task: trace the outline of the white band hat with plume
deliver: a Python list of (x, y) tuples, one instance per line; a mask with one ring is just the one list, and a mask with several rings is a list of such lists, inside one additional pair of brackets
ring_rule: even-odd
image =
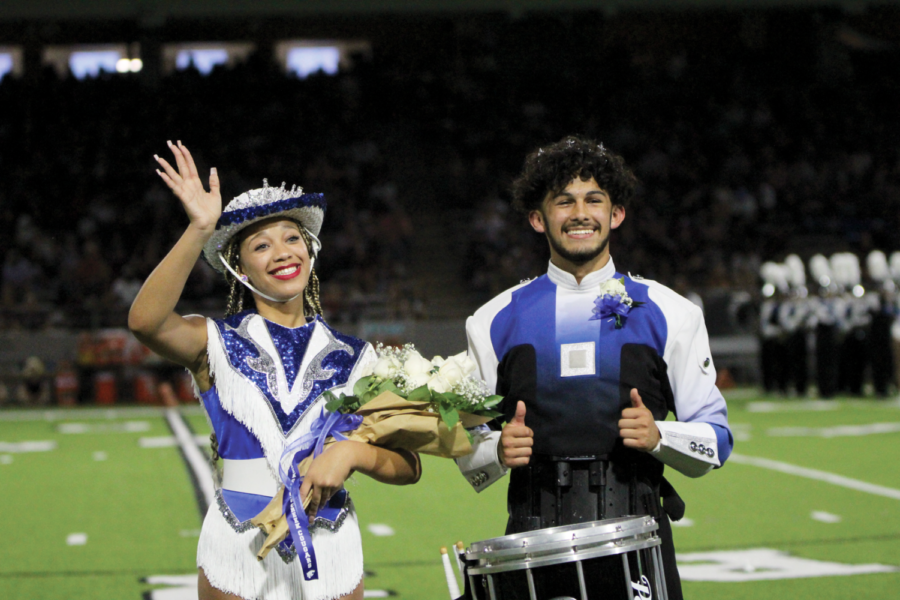
[(788, 279), (788, 270), (785, 265), (769, 261), (762, 264), (760, 270), (760, 276), (764, 283), (771, 285), (779, 291), (785, 293), (789, 290)]
[(816, 254), (809, 260), (809, 270), (811, 275), (820, 286), (826, 287), (831, 284), (833, 275), (828, 258), (821, 254)]
[(874, 250), (867, 255), (866, 262), (866, 269), (871, 279), (877, 282), (883, 282), (891, 278), (890, 268), (887, 257), (881, 250)]
[(794, 288), (799, 288), (806, 285), (806, 273), (804, 264), (801, 258), (795, 254), (790, 254), (785, 259), (785, 266), (787, 270), (787, 276), (789, 284)]

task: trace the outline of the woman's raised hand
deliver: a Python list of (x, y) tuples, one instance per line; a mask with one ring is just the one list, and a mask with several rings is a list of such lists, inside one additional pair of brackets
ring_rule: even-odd
[(167, 143), (174, 156), (177, 167), (177, 171), (166, 160), (154, 155), (155, 159), (163, 170), (157, 169), (157, 173), (180, 200), (193, 226), (203, 231), (212, 232), (222, 212), (222, 204), (219, 181), (216, 169), (211, 169), (209, 180), (210, 192), (205, 191), (197, 171), (195, 163), (188, 149), (178, 141), (176, 145), (169, 141)]

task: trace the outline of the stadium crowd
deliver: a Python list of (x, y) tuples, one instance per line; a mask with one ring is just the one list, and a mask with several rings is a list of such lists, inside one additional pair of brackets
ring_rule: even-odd
[[(736, 18), (706, 38), (657, 23), (623, 37), (623, 27), (604, 29), (602, 14), (584, 13), (579, 17), (457, 19), (435, 44), (421, 45), (414, 36), (379, 46), (334, 76), (317, 74), (303, 80), (288, 76), (260, 52), (232, 69), (218, 67), (207, 77), (192, 69), (172, 73), (151, 84), (135, 76), (106, 74), (92, 80), (60, 79), (51, 69), (25, 80), (7, 76), (0, 84), (0, 160), (5, 178), (0, 190), (0, 251), (3, 257), (0, 328), (119, 326), (141, 282), (180, 233), (185, 221), (177, 204), (154, 178), (152, 158), (170, 137), (190, 144), (203, 170), (217, 166), (226, 198), (259, 184), (302, 183), (307, 190), (325, 191), (330, 202), (320, 269), (324, 309), (333, 322), (365, 318), (415, 318), (428, 314), (415, 255), (422, 246), (440, 243), (452, 251), (454, 286), (467, 287), (473, 304), (546, 269), (546, 248), (507, 204), (507, 188), (524, 155), (535, 146), (575, 132), (599, 138), (633, 164), (641, 183), (632, 211), (614, 241), (616, 262), (631, 272), (668, 283), (681, 293), (744, 289), (758, 298), (760, 265), (795, 252), (807, 258), (815, 252), (896, 250), (900, 213), (900, 122), (893, 116), (900, 99), (897, 47), (848, 34), (845, 26), (806, 14), (806, 27), (781, 35), (791, 25), (772, 18), (763, 34)], [(221, 310), (224, 288), (208, 267), (198, 263), (184, 298), (205, 311)], [(421, 214), (461, 214), (465, 226), (420, 234), (416, 222)], [(711, 23), (693, 24), (709, 32)]]

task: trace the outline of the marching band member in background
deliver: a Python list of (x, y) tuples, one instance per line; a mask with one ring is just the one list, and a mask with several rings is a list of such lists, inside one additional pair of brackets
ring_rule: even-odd
[(865, 292), (861, 284), (861, 271), (858, 257), (851, 253), (837, 253), (831, 257), (832, 270), (844, 301), (843, 310), (837, 313), (838, 323), (841, 334), (838, 375), (838, 389), (855, 396), (862, 396), (865, 370), (869, 360), (869, 352), (867, 336), (871, 322), (870, 307), (870, 300), (865, 298)]
[(818, 290), (813, 306), (813, 319), (811, 324), (815, 332), (815, 349), (816, 381), (819, 397), (825, 399), (834, 397), (837, 392), (838, 357), (839, 339), (838, 314), (842, 311), (843, 301), (837, 292), (838, 287), (834, 280), (830, 262), (823, 254), (816, 254), (809, 261), (810, 274)]
[(883, 252), (876, 250), (869, 253), (866, 260), (866, 269), (868, 277), (868, 288), (865, 296), (871, 298), (869, 303), (871, 320), (869, 335), (870, 362), (872, 369), (872, 381), (875, 393), (879, 397), (886, 397), (893, 378), (893, 353), (891, 335), (891, 328), (895, 319), (896, 297), (896, 284), (892, 281), (887, 258)]
[(900, 391), (900, 251), (896, 251), (891, 254), (889, 263), (891, 278), (894, 284), (894, 296), (893, 309), (895, 317), (891, 328), (891, 332), (893, 363), (894, 383), (898, 391)]
[(760, 266), (760, 275), (763, 281), (762, 293), (763, 299), (760, 308), (760, 356), (763, 385), (765, 393), (786, 392), (786, 381), (784, 376), (786, 357), (785, 331), (779, 315), (781, 305), (784, 301), (788, 290), (787, 278), (781, 265), (773, 262), (767, 262)]
[[(283, 482), (278, 475), (287, 448), (322, 422), (323, 392), (350, 389), (375, 352), (366, 342), (337, 332), (322, 320), (314, 264), (320, 245), (317, 238), (326, 209), (323, 195), (267, 186), (240, 194), (223, 211), (216, 170), (212, 169), (206, 192), (189, 151), (183, 145), (168, 143), (178, 168), (157, 157), (160, 176), (180, 200), (191, 222), (181, 238), (148, 278), (131, 307), (128, 325), (138, 339), (158, 354), (186, 367), (191, 373), (219, 444), (215, 450), (224, 461), (221, 485), (203, 523), (198, 546), (199, 590), (201, 599), (324, 600), (363, 597), (363, 556), (355, 508), (342, 484), (354, 470), (391, 484), (415, 483), (420, 473), (417, 456), (352, 441), (337, 442), (313, 460), (300, 489), (300, 498), (312, 497), (308, 510), (297, 525), (302, 534), (288, 550), (280, 547), (259, 562), (256, 555), (266, 536), (249, 522), (269, 503)], [(174, 310), (190, 273), (201, 253), (214, 268), (224, 274), (231, 285), (225, 319), (177, 315)]]
[[(694, 478), (724, 464), (733, 446), (725, 402), (718, 389), (702, 310), (664, 285), (617, 271), (609, 252), (610, 233), (623, 223), (636, 180), (622, 158), (589, 139), (570, 137), (531, 152), (513, 188), (513, 206), (526, 215), (533, 229), (547, 238), (551, 256), (548, 273), (504, 292), (479, 309), (466, 323), (470, 352), (484, 380), (506, 398), (502, 407), (507, 423), (502, 432), (476, 431), (476, 452), (457, 461), (465, 477), (479, 492), (510, 470), (507, 534), (628, 515), (653, 515), (659, 521), (669, 599), (682, 598), (669, 520), (682, 517), (684, 505), (662, 475), (666, 465)], [(607, 485), (589, 486), (588, 471), (606, 480)], [(595, 574), (609, 586), (622, 584)], [(558, 479), (558, 473), (565, 473), (571, 486)], [(665, 421), (671, 411), (679, 421)], [(551, 595), (565, 595), (556, 587)]]
[(789, 286), (788, 297), (781, 303), (778, 313), (779, 320), (785, 336), (785, 355), (782, 391), (787, 391), (789, 384), (793, 383), (794, 392), (801, 398), (806, 396), (808, 384), (808, 335), (812, 309), (806, 285), (805, 267), (799, 256), (793, 254), (786, 257), (784, 267)]

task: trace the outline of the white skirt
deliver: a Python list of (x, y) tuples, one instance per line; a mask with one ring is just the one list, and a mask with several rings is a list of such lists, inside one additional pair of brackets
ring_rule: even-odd
[(311, 534), (318, 564), (319, 580), (304, 581), (299, 559), (295, 557), (287, 564), (274, 549), (261, 562), (255, 558), (266, 537), (257, 527), (238, 534), (226, 520), (216, 504), (212, 504), (203, 523), (198, 545), (197, 564), (204, 572), (210, 584), (215, 588), (248, 600), (334, 600), (354, 591), (363, 577), (363, 560), (361, 538), (355, 511), (352, 507), (337, 532), (322, 528), (313, 528)]

